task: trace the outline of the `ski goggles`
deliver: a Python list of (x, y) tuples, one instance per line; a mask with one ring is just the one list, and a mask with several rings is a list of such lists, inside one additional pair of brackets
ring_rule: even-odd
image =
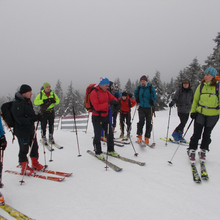
[(186, 80), (181, 83), (185, 84), (189, 84), (189, 82), (190, 81)]

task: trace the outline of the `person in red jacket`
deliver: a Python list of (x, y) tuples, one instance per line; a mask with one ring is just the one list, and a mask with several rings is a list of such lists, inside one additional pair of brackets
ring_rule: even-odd
[(136, 105), (136, 101), (130, 98), (128, 94), (124, 91), (121, 98), (119, 98), (120, 108), (120, 123), (121, 133), (120, 138), (124, 138), (124, 122), (126, 119), (127, 129), (127, 137), (130, 138), (131, 122), (131, 116), (130, 111), (131, 113), (131, 108), (135, 106)]
[(114, 149), (114, 145), (112, 128), (110, 124), (109, 117), (109, 106), (114, 104), (115, 108), (119, 108), (119, 103), (115, 97), (108, 91), (109, 83), (109, 79), (104, 77), (101, 77), (98, 86), (97, 84), (90, 95), (90, 100), (93, 108), (92, 113), (92, 120), (94, 131), (94, 136), (93, 143), (95, 150), (96, 155), (99, 159), (103, 160), (104, 158), (104, 154), (102, 153), (101, 146), (101, 132), (102, 128), (104, 130), (107, 137), (107, 146), (108, 154), (112, 155), (113, 156), (118, 156), (118, 154)]

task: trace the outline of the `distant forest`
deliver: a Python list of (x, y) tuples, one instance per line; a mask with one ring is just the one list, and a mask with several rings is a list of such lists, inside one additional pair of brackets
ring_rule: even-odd
[[(206, 58), (204, 66), (199, 64), (197, 58), (194, 58), (190, 64), (182, 70), (181, 70), (176, 78), (171, 78), (170, 83), (164, 83), (161, 81), (160, 72), (157, 70), (154, 76), (151, 80), (148, 75), (147, 77), (149, 82), (155, 87), (157, 96), (157, 100), (155, 104), (155, 110), (158, 111), (163, 110), (167, 107), (173, 96), (175, 92), (181, 85), (183, 80), (188, 79), (190, 82), (190, 86), (194, 92), (200, 82), (204, 77), (204, 70), (209, 66), (215, 67), (219, 75), (220, 71), (220, 31), (214, 41), (216, 45), (213, 49), (213, 53)], [(79, 90), (75, 90), (71, 81), (66, 94), (63, 93), (62, 84), (60, 80), (58, 80), (55, 87), (54, 91), (60, 99), (60, 104), (55, 107), (55, 111), (57, 116), (73, 115), (73, 106), (77, 115), (81, 114), (86, 113), (86, 109), (84, 107), (84, 98), (85, 94), (80, 93)], [(116, 78), (114, 82), (116, 84), (118, 84), (119, 92), (126, 91), (132, 94), (137, 86), (140, 84), (139, 79), (132, 83), (129, 78), (124, 88), (121, 88), (120, 78)], [(0, 97), (0, 105), (5, 102), (13, 100), (13, 97), (10, 96), (6, 97)], [(39, 110), (39, 106), (34, 106), (36, 112), (40, 111)], [(36, 95), (33, 94), (32, 101), (35, 99)]]

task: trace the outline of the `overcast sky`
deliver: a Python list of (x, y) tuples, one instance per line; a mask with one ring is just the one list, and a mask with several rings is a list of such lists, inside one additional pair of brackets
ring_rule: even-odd
[(176, 77), (180, 70), (188, 66), (196, 56), (200, 64), (204, 64), (205, 59), (213, 52), (215, 45), (213, 40), (220, 31), (220, 0), (0, 0), (0, 68), (1, 76), (0, 97), (9, 94), (14, 95), (17, 88), (24, 83), (31, 85), (34, 92), (38, 93), (43, 82), (49, 82), (54, 90), (57, 81), (60, 79), (64, 92), (72, 80), (74, 89), (84, 91), (86, 86), (91, 83), (97, 83), (102, 75), (113, 81), (119, 77), (123, 86), (129, 78), (133, 81), (138, 80), (142, 74), (148, 75), (152, 79), (156, 71), (160, 71), (162, 81), (169, 81), (171, 77)]

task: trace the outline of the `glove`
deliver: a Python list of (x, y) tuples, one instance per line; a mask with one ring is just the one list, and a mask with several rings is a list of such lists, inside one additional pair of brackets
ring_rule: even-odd
[(5, 149), (7, 146), (7, 142), (5, 138), (5, 135), (3, 135), (0, 139), (0, 150), (5, 150)]
[(110, 103), (110, 105), (114, 105), (115, 106), (119, 104), (119, 102), (115, 100), (111, 100)]
[(154, 103), (152, 99), (149, 99), (149, 103), (152, 107), (154, 104)]
[(192, 119), (196, 119), (197, 113), (198, 112), (194, 113), (191, 113), (190, 116)]
[(55, 99), (53, 98), (48, 99), (50, 100), (50, 103), (56, 103)]
[(169, 103), (169, 107), (173, 107), (174, 103), (172, 101)]
[(43, 113), (37, 113), (39, 114), (35, 117), (37, 117), (37, 121), (42, 121), (43, 117)]
[(50, 104), (50, 100), (48, 99), (44, 99), (43, 102), (45, 105), (49, 105)]

